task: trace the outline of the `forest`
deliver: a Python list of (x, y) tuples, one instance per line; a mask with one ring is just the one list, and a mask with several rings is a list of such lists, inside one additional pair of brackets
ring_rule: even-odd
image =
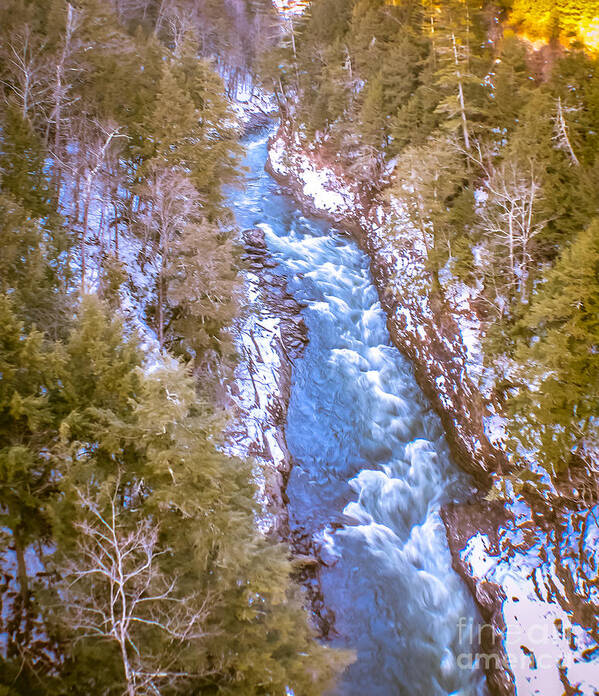
[[(0, 532), (0, 696), (189, 694), (314, 695), (326, 693), (352, 657), (318, 639), (285, 541), (261, 534), (256, 521), (260, 514), (251, 462), (226, 453), (227, 391), (238, 359), (233, 328), (245, 311), (243, 247), (223, 189), (242, 184), (242, 128), (233, 104), (237, 89), (252, 81), (277, 100), (280, 115), (306, 150), (317, 149), (357, 184), (365, 200), (401, 209), (426, 252), (426, 292), (441, 298), (459, 285), (477, 289), (485, 365), (493, 373), (495, 403), (508, 422), (509, 486), (538, 481), (528, 467), (532, 454), (555, 479), (582, 468), (597, 482), (599, 394), (599, 2), (577, 0), (313, 0), (305, 13), (292, 15), (284, 32), (271, 0), (3, 0), (0, 7)], [(393, 224), (383, 231), (391, 243), (401, 244)]]

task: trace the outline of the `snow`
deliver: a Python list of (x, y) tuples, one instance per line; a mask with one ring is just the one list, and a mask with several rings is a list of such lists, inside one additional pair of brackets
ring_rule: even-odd
[(273, 0), (273, 3), (276, 9), (284, 16), (301, 15), (306, 9), (310, 3), (310, 0)]
[(261, 304), (260, 277), (248, 271), (245, 275), (247, 295), (250, 301), (247, 315), (238, 327), (236, 343), (240, 358), (235, 374), (235, 381), (238, 393), (231, 392), (230, 397), (236, 405), (239, 415), (233, 425), (237, 432), (229, 437), (226, 451), (234, 456), (254, 459), (254, 479), (257, 486), (261, 512), (257, 522), (259, 529), (266, 534), (275, 526), (276, 521), (269, 509), (270, 500), (267, 489), (268, 472), (282, 470), (286, 463), (286, 454), (281, 445), (282, 435), (272, 417), (269, 408), (280, 395), (281, 371), (282, 367), (279, 349), (281, 342), (280, 319), (271, 315)]
[(356, 190), (341, 180), (331, 168), (317, 166), (310, 157), (299, 148), (295, 149), (288, 148), (282, 137), (277, 137), (272, 142), (269, 151), (270, 162), (274, 171), (280, 174), (286, 174), (289, 170), (293, 170), (294, 174), (302, 184), (303, 195), (310, 200), (316, 209), (328, 214), (347, 215), (352, 213), (356, 207)]
[[(599, 681), (599, 656), (587, 662), (583, 656), (584, 651), (595, 646), (590, 636), (559, 603), (540, 597), (533, 579), (541, 566), (539, 546), (535, 546), (526, 553), (517, 553), (508, 560), (499, 555), (494, 555), (487, 536), (479, 533), (470, 539), (462, 555), (463, 560), (468, 564), (473, 577), (500, 584), (506, 595), (502, 608), (506, 629), (503, 644), (516, 685), (518, 696), (562, 696), (564, 689), (560, 676), (559, 668), (565, 669), (567, 678), (572, 685), (577, 685), (581, 695), (593, 696)], [(552, 573), (551, 578), (554, 585), (564, 591), (558, 578)]]
[(265, 92), (251, 81), (248, 81), (237, 85), (233, 101), (231, 103), (231, 107), (237, 118), (239, 124), (246, 126), (254, 121), (257, 117), (261, 118), (266, 117), (274, 117), (277, 111), (277, 105), (275, 100), (271, 94)]
[(490, 415), (486, 415), (483, 420), (485, 433), (491, 444), (495, 445), (496, 447), (503, 448), (507, 438), (507, 433), (506, 428), (507, 424), (506, 419), (496, 413), (492, 407), (489, 407)]
[(327, 169), (321, 169), (317, 170), (312, 168), (306, 167), (303, 173), (303, 191), (304, 195), (312, 199), (316, 207), (323, 210), (331, 212), (342, 212), (350, 207), (353, 200), (350, 192), (341, 188), (335, 186), (336, 182), (335, 177), (331, 170)]

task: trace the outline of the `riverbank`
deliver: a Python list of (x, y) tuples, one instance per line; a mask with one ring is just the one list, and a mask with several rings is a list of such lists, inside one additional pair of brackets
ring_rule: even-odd
[[(455, 568), (469, 587), (488, 629), (481, 635), (484, 660), (490, 690), (496, 694), (563, 694), (594, 694), (593, 664), (597, 655), (596, 596), (588, 582), (596, 562), (599, 533), (592, 491), (578, 507), (569, 504), (571, 484), (563, 497), (557, 489), (544, 498), (533, 491), (491, 504), (484, 499), (495, 475), (504, 473), (507, 467), (501, 420), (493, 399), (492, 385), (483, 367), (479, 324), (473, 305), (474, 296), (454, 282), (442, 296), (428, 292), (423, 250), (392, 204), (369, 200), (348, 181), (334, 163), (324, 159), (321, 152), (303, 148), (298, 138), (283, 126), (271, 142), (268, 169), (277, 181), (286, 187), (310, 214), (322, 216), (352, 233), (371, 259), (371, 267), (393, 342), (412, 362), (418, 382), (441, 417), (454, 458), (475, 479), (479, 491), (468, 504), (446, 506), (443, 516)], [(579, 571), (562, 567), (574, 548)], [(387, 241), (389, 228), (397, 235), (392, 248)]]
[(264, 233), (260, 228), (243, 230), (246, 295), (246, 305), (244, 315), (236, 330), (239, 359), (234, 379), (229, 388), (229, 398), (235, 413), (228, 434), (228, 447), (233, 454), (252, 458), (262, 513), (257, 523), (264, 534), (289, 544), (295, 576), (306, 590), (306, 604), (320, 638), (327, 639), (332, 620), (323, 601), (319, 573), (322, 562), (318, 548), (309, 535), (303, 535), (291, 530), (289, 525), (286, 488), (293, 465), (285, 435), (294, 361), (300, 358), (309, 339), (306, 326), (300, 313), (303, 308), (288, 291), (286, 279), (276, 272), (276, 263), (267, 249)]

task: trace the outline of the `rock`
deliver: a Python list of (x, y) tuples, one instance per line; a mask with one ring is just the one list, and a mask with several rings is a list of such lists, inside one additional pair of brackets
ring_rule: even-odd
[(322, 564), (328, 567), (332, 567), (337, 564), (339, 558), (329, 547), (325, 545), (319, 549), (319, 558)]
[(271, 118), (268, 114), (261, 111), (254, 111), (246, 115), (246, 119), (243, 125), (243, 131), (245, 135), (265, 128), (269, 126), (271, 122)]
[(296, 313), (298, 312), (298, 305), (294, 299), (283, 299), (281, 302), (281, 308), (289, 312)]
[(446, 531), (454, 569), (466, 583), (479, 609), (484, 625), (489, 628), (481, 632), (481, 653), (497, 657), (482, 665), (486, 675), (489, 688), (493, 696), (515, 696), (514, 678), (509, 668), (508, 658), (501, 639), (505, 626), (501, 609), (506, 595), (500, 585), (476, 577), (471, 574), (468, 565), (462, 558), (462, 553), (470, 538), (479, 533), (487, 536), (492, 549), (499, 549), (500, 540), (498, 534), (499, 528), (514, 518), (500, 501), (491, 502), (473, 499), (462, 503), (450, 503), (443, 507), (441, 512)]
[(280, 289), (284, 289), (286, 286), (286, 281), (284, 277), (277, 275), (275, 275), (272, 279), (272, 285), (277, 288)]
[(303, 554), (297, 554), (292, 557), (291, 562), (293, 567), (297, 570), (314, 569), (319, 566), (319, 560), (315, 556)]
[(262, 229), (258, 228), (251, 228), (253, 229), (244, 230), (242, 233), (244, 239), (247, 245), (251, 247), (255, 247), (259, 249), (266, 249), (265, 233)]

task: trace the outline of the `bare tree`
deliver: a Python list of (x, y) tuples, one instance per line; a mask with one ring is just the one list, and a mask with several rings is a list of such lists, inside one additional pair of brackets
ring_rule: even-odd
[(153, 3), (153, 0), (110, 0), (115, 12), (122, 23), (125, 23), (132, 18), (137, 18), (141, 17), (145, 21), (149, 9)]
[[(67, 7), (64, 32), (61, 38), (61, 46), (55, 57), (55, 63), (53, 67), (53, 79), (50, 87), (52, 108), (48, 122), (48, 127), (46, 135), (48, 141), (50, 123), (54, 125), (54, 153), (58, 157), (61, 152), (63, 130), (64, 110), (68, 106), (72, 82), (68, 74), (72, 74), (76, 69), (72, 62), (72, 58), (79, 46), (76, 36), (77, 29), (80, 23), (80, 13), (68, 2)], [(60, 167), (57, 166), (55, 177), (57, 188), (60, 183)]]
[[(544, 197), (542, 187), (542, 174), (539, 163), (533, 158), (526, 159), (515, 156), (509, 156), (496, 165), (494, 161), (498, 155), (491, 149), (482, 147), (480, 141), (474, 141), (470, 150), (466, 150), (456, 139), (452, 143), (454, 148), (478, 168), (483, 176), (483, 190), (487, 196), (478, 210), (480, 225), (492, 256), (491, 263), (499, 267), (502, 271), (506, 270), (505, 255), (507, 250), (508, 286), (518, 294), (522, 302), (528, 302), (530, 270), (532, 266), (534, 239), (544, 230), (550, 219), (540, 217), (540, 210)], [(496, 287), (497, 301), (494, 306), (502, 315), (508, 305), (500, 296), (501, 288)]]
[(545, 227), (548, 221), (539, 218), (538, 208), (543, 198), (541, 183), (533, 160), (523, 163), (511, 160), (502, 162), (497, 168), (485, 168), (488, 175), (484, 185), (488, 198), (479, 213), (482, 228), (491, 247), (495, 249), (495, 261), (500, 261), (503, 254), (503, 250), (507, 249), (510, 285), (515, 288), (522, 302), (528, 301), (530, 267), (533, 261), (532, 252), (532, 244), (534, 239)]
[(160, 0), (160, 2), (156, 16), (155, 28), (154, 30), (156, 35), (159, 35), (162, 29), (163, 22), (164, 22), (167, 15), (172, 9), (175, 4), (175, 0)]
[(172, 3), (162, 10), (160, 22), (166, 27), (166, 33), (169, 38), (169, 42), (172, 46), (175, 55), (179, 55), (182, 47), (187, 37), (196, 33), (193, 18), (190, 14), (190, 8), (180, 4)]
[(455, 32), (451, 32), (451, 43), (455, 69), (455, 75), (460, 117), (465, 147), (468, 151), (470, 148), (470, 141), (464, 94), (464, 77), (462, 73), (461, 63), (461, 59)]
[[(125, 494), (119, 476), (110, 487), (99, 492), (76, 489), (82, 519), (75, 524), (77, 539), (74, 551), (59, 570), (61, 578), (60, 594), (63, 601), (69, 626), (79, 634), (79, 639), (95, 639), (114, 642), (118, 647), (127, 696), (142, 694), (160, 694), (162, 686), (190, 678), (190, 673), (174, 668), (182, 645), (190, 641), (200, 641), (211, 635), (205, 627), (214, 595), (206, 592), (202, 598), (198, 593), (182, 596), (178, 591), (178, 577), (165, 574), (161, 567), (161, 558), (170, 551), (159, 543), (159, 525), (148, 518), (139, 518), (121, 505)], [(149, 645), (151, 635), (164, 640), (169, 649), (161, 651), (155, 644)]]
[(166, 285), (166, 273), (172, 245), (176, 237), (188, 224), (200, 204), (200, 195), (184, 173), (173, 169), (156, 168), (149, 177), (147, 187), (143, 194), (146, 204), (140, 220), (147, 241), (153, 243), (159, 258), (158, 285), (158, 314), (157, 318), (159, 345), (164, 346), (165, 319), (164, 310), (167, 290)]
[(86, 248), (89, 225), (89, 218), (93, 192), (98, 177), (103, 168), (110, 153), (111, 147), (115, 139), (127, 137), (120, 133), (121, 129), (113, 124), (102, 124), (95, 122), (92, 134), (78, 138), (80, 153), (79, 165), (77, 175), (83, 174), (83, 209), (82, 226), (80, 242), (81, 286), (81, 291), (85, 293), (85, 279), (87, 260)]
[(4, 73), (6, 77), (2, 79), (2, 83), (6, 86), (16, 99), (23, 119), (34, 120), (38, 109), (43, 104), (48, 88), (47, 72), (48, 66), (43, 50), (44, 46), (40, 45), (29, 25), (25, 24), (16, 32), (12, 40), (0, 49), (0, 55), (4, 64)]
[(556, 143), (556, 147), (565, 151), (569, 156), (571, 161), (575, 166), (579, 166), (580, 163), (573, 149), (569, 135), (569, 132), (564, 115), (564, 108), (562, 104), (561, 97), (557, 97), (556, 114), (554, 118), (554, 140)]

